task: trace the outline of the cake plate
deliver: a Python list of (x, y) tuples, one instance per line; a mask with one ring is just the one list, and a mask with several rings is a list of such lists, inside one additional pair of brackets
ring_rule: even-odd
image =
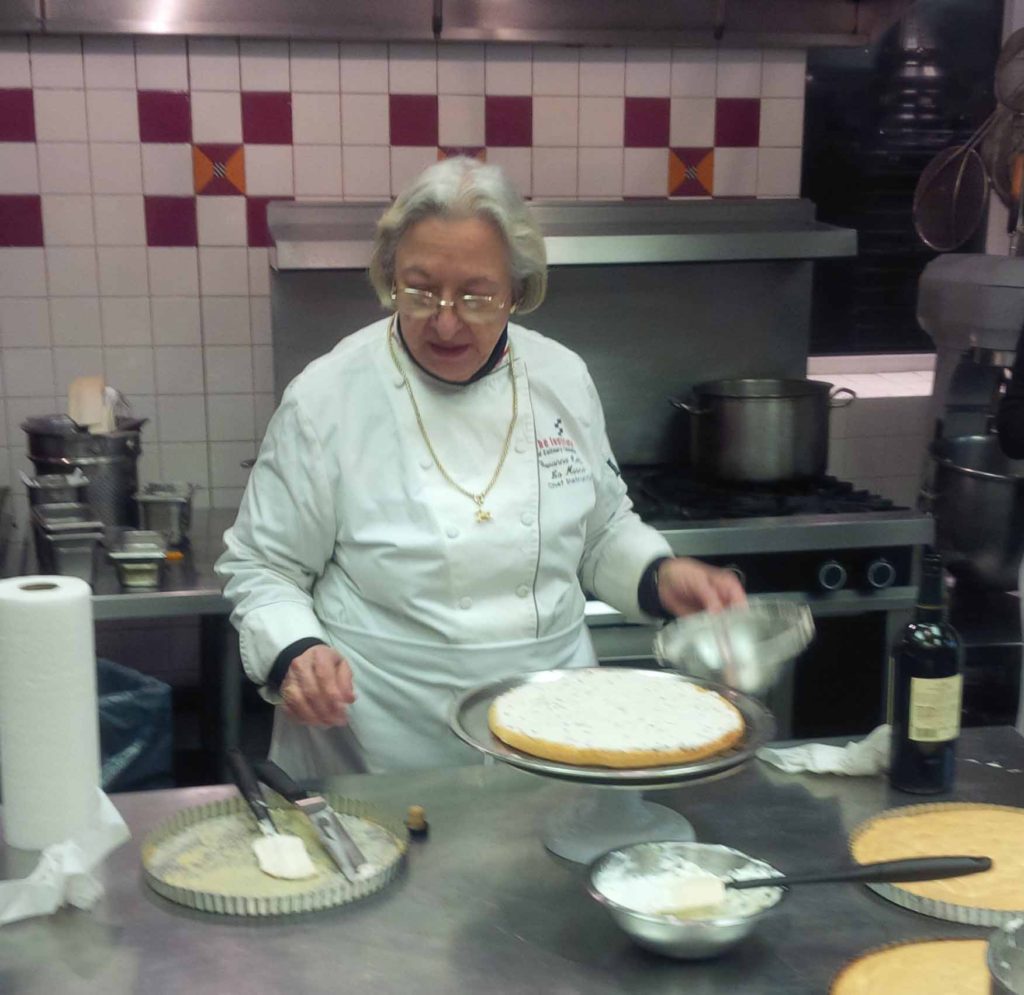
[(711, 780), (733, 773), (754, 758), (756, 751), (773, 737), (775, 726), (771, 713), (756, 699), (724, 686), (671, 671), (604, 667), (600, 670), (626, 670), (652, 681), (687, 683), (716, 692), (738, 708), (745, 722), (744, 735), (730, 750), (695, 762), (625, 769), (575, 765), (537, 757), (511, 747), (491, 734), (487, 718), (492, 701), (498, 696), (525, 684), (559, 681), (578, 670), (556, 670), (536, 672), (492, 682), (466, 691), (453, 704), (449, 718), (450, 729), (465, 743), (489, 757), (541, 776), (580, 784), (579, 795), (548, 818), (543, 835), (544, 845), (556, 855), (575, 862), (588, 863), (611, 848), (636, 842), (670, 840), (693, 841), (696, 835), (688, 819), (671, 809), (643, 799), (643, 791)]

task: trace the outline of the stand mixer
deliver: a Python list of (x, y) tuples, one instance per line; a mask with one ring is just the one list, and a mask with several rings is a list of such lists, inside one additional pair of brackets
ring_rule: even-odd
[(1024, 322), (1024, 258), (977, 254), (940, 255), (928, 264), (919, 280), (918, 321), (935, 341), (937, 353), (934, 385), (930, 409), (932, 440), (923, 476), (922, 506), (935, 514), (937, 545), (951, 571), (964, 586), (985, 590), (1016, 590), (1018, 568), (1024, 549), (1024, 461), (1012, 461), (1003, 456), (993, 431), (995, 413), (1007, 380)]

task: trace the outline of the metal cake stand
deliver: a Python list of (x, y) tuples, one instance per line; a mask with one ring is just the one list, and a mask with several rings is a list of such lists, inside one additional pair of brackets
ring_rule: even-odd
[(543, 671), (500, 680), (468, 690), (453, 703), (449, 718), (450, 729), (465, 743), (489, 757), (538, 775), (579, 784), (583, 790), (566, 806), (550, 814), (543, 835), (544, 846), (557, 855), (574, 862), (589, 863), (606, 851), (629, 843), (666, 840), (693, 841), (696, 835), (690, 822), (676, 811), (644, 799), (642, 791), (707, 781), (734, 772), (754, 758), (757, 749), (771, 740), (776, 727), (771, 713), (757, 700), (727, 687), (674, 672), (601, 667), (602, 670), (627, 670), (651, 681), (688, 683), (717, 692), (739, 709), (745, 724), (743, 738), (726, 752), (694, 762), (653, 767), (619, 769), (574, 765), (533, 756), (509, 746), (490, 733), (488, 712), (495, 697), (526, 684), (559, 681), (576, 671), (570, 670)]

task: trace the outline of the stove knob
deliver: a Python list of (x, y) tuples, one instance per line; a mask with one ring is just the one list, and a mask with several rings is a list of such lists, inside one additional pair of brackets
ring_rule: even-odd
[(740, 567), (735, 564), (726, 564), (724, 568), (734, 574), (743, 586), (746, 587), (746, 577), (744, 572)]
[(845, 586), (847, 579), (847, 571), (840, 563), (834, 560), (830, 560), (821, 565), (818, 572), (818, 580), (820, 587), (827, 591), (836, 591), (841, 589)]
[(896, 579), (896, 570), (892, 563), (884, 558), (880, 558), (873, 561), (868, 565), (866, 574), (868, 583), (873, 589), (884, 589), (890, 587)]

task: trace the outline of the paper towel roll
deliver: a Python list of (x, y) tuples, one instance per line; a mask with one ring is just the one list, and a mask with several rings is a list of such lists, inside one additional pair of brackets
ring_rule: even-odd
[(0, 786), (2, 790), (4, 833), (8, 845), (35, 850), (64, 840), (88, 824), (96, 815), (100, 769), (96, 675), (91, 588), (81, 579), (59, 576), (27, 576), (0, 581)]

